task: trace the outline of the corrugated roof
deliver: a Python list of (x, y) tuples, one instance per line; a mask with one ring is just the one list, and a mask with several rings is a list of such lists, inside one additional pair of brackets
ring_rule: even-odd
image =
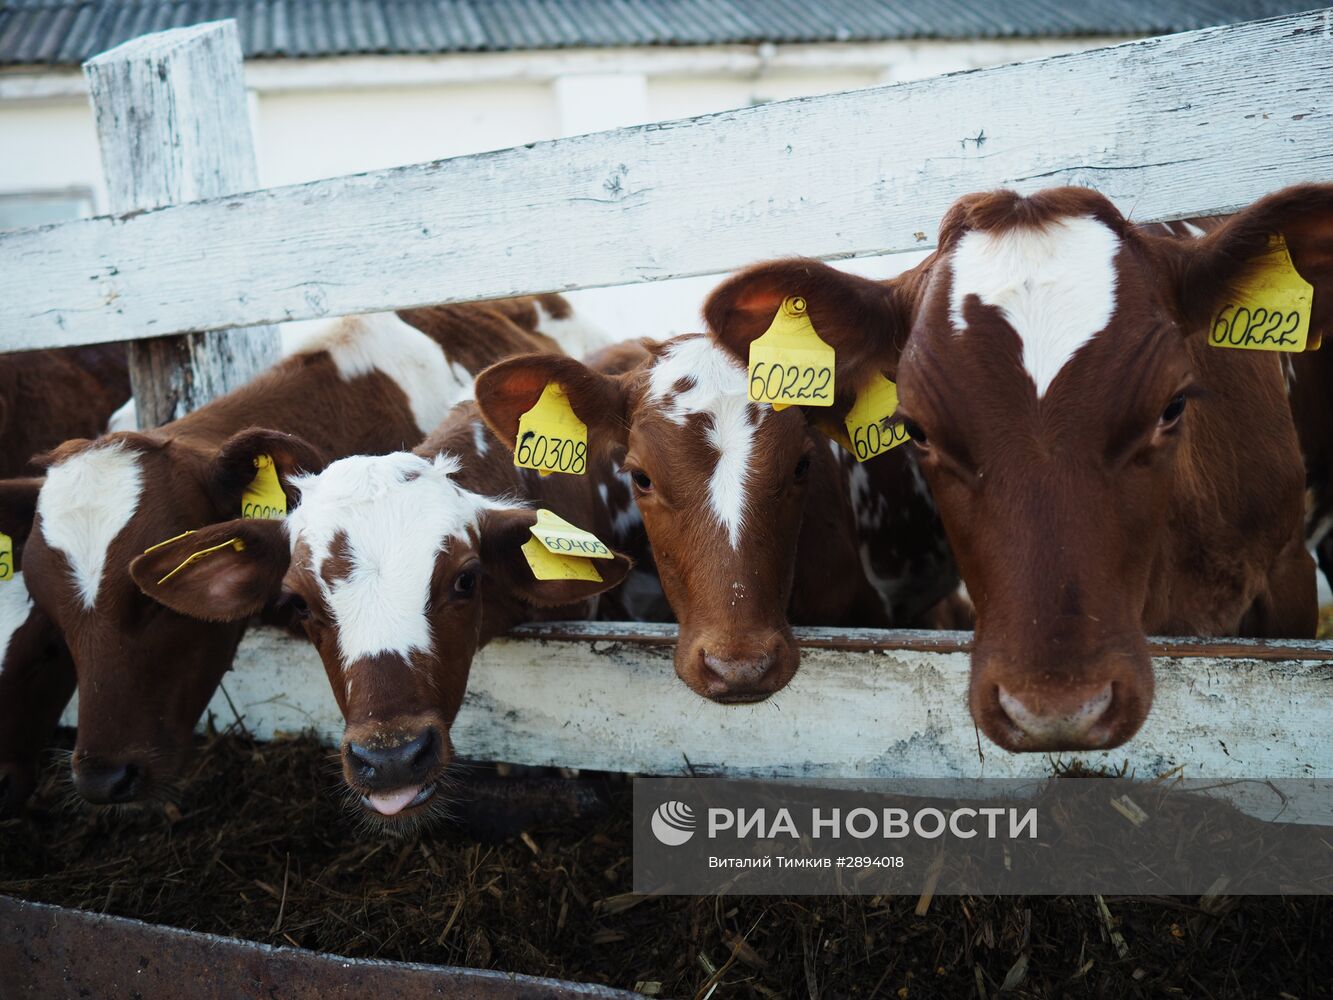
[(433, 53), (588, 47), (990, 38), (1160, 34), (1317, 8), (1317, 0), (1092, 0), (1068, 4), (1055, 0), (1009, 0), (1003, 4), (974, 0), (777, 0), (0, 0), (0, 64), (73, 65), (141, 33), (210, 20), (236, 18), (247, 57), (309, 57), (356, 54)]

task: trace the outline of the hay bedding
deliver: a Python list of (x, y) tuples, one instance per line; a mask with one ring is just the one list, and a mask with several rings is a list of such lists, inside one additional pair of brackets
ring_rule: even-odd
[(398, 840), (366, 835), (342, 806), (335, 765), (327, 748), (308, 738), (263, 743), (229, 732), (203, 740), (193, 779), (178, 805), (141, 812), (92, 812), (76, 805), (60, 767), (53, 768), (28, 819), (0, 823), (0, 892), (183, 927), (352, 956), (474, 966), (613, 985), (671, 997), (970, 997), (1015, 997), (1328, 997), (1333, 979), (1333, 913), (1326, 899), (1245, 899), (936, 897), (923, 908), (918, 897), (644, 898), (631, 895), (629, 786), (613, 781), (600, 815), (589, 816), (586, 800), (562, 811), (586, 813), (578, 819), (532, 824), (501, 843), (481, 843), (447, 829)]

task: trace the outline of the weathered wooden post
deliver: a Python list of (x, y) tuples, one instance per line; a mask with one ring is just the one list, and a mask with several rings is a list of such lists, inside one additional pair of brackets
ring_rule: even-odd
[[(244, 84), (242, 54), (235, 20), (227, 20), (160, 32), (133, 39), (85, 63), (112, 213), (123, 213), (251, 190), (259, 186)], [(275, 326), (226, 331), (202, 331), (129, 343), (130, 372), (141, 428), (153, 427), (177, 418), (246, 381), (279, 358), (279, 336)]]

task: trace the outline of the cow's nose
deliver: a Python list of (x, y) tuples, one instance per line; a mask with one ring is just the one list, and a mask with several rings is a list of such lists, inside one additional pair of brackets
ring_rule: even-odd
[(763, 699), (779, 688), (775, 668), (778, 658), (775, 653), (766, 652), (756, 656), (726, 657), (705, 652), (703, 656), (702, 681), (706, 695), (711, 699), (724, 702), (749, 702)]
[(351, 774), (362, 787), (378, 790), (392, 789), (420, 785), (440, 761), (441, 742), (434, 728), (427, 728), (413, 739), (404, 742), (367, 744), (347, 743), (346, 756)]
[(74, 767), (73, 781), (77, 791), (86, 801), (96, 804), (107, 804), (131, 802), (138, 798), (143, 782), (143, 776), (140, 768), (132, 762), (117, 763), (85, 762)]
[(1101, 748), (1107, 744), (1116, 730), (1115, 694), (1113, 683), (1107, 682), (1101, 685), (1064, 693), (1060, 696), (1021, 697), (1010, 693), (1001, 684), (997, 690), (999, 706), (1014, 728), (1020, 733), (1024, 749), (1041, 750), (1081, 750)]

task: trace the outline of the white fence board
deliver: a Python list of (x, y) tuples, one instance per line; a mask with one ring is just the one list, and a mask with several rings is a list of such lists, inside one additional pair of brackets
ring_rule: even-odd
[[(803, 650), (801, 668), (790, 686), (763, 704), (722, 706), (701, 699), (678, 680), (671, 665), (675, 626), (581, 623), (528, 629), (529, 634), (567, 637), (499, 639), (478, 655), (453, 737), (459, 753), (474, 759), (654, 774), (688, 773), (809, 778), (1037, 778), (1053, 772), (1054, 756), (1006, 753), (978, 736), (967, 709), (967, 634), (797, 628)], [(1155, 777), (1180, 766), (1183, 777), (1225, 782), (1333, 776), (1333, 743), (1327, 736), (1333, 714), (1333, 647), (1326, 643), (1225, 640), (1223, 644), (1194, 640), (1157, 640), (1156, 697), (1150, 717), (1132, 742), (1113, 751), (1059, 755), (1060, 761), (1128, 770), (1141, 777)], [(210, 707), (219, 725), (231, 724), (239, 711), (248, 730), (260, 737), (309, 729), (336, 743), (343, 725), (318, 656), (310, 645), (268, 628), (257, 628), (244, 639), (235, 664)], [(1333, 820), (1333, 815), (1306, 816), (1296, 800), (1283, 818)]]
[(786, 102), (680, 122), (663, 123), (146, 212), (0, 235), (0, 350), (133, 338), (446, 301), (657, 280), (725, 271), (763, 257), (796, 252), (831, 259), (928, 247), (943, 211), (961, 193), (1004, 184), (1026, 190), (1062, 183), (1093, 184), (1141, 221), (1226, 212), (1284, 184), (1333, 176), (1333, 50), (1327, 11), (1134, 42), (1108, 49), (890, 87)]

